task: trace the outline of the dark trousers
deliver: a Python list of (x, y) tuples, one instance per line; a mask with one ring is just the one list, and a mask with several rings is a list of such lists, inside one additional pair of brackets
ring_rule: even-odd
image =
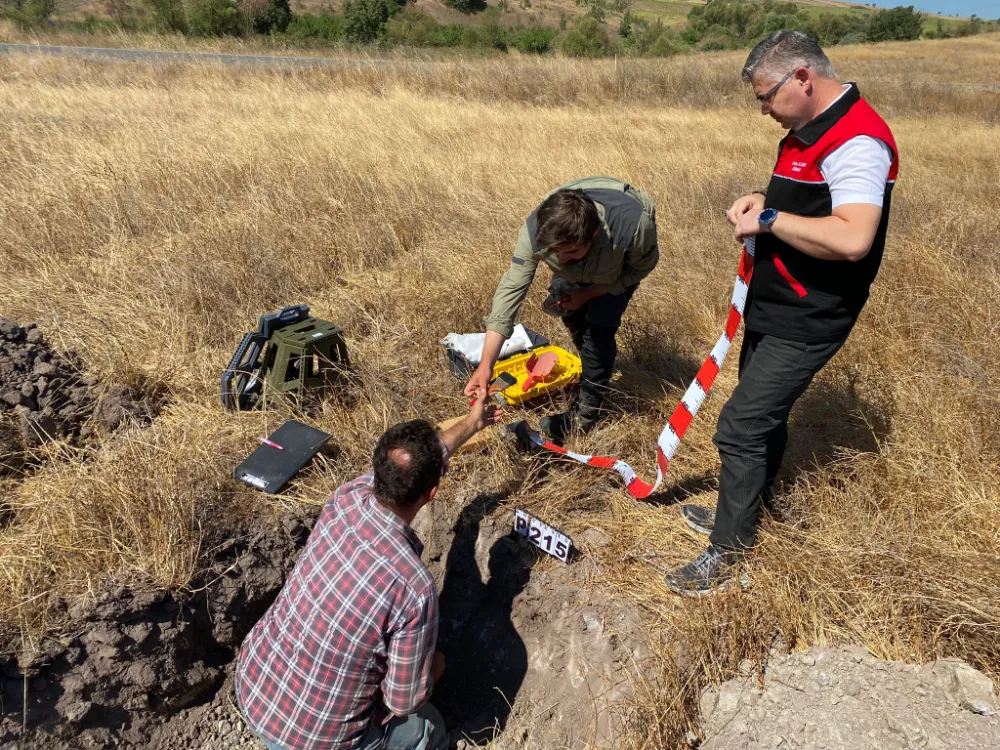
[(843, 345), (844, 340), (831, 343), (802, 343), (745, 330), (739, 363), (739, 382), (720, 414), (714, 442), (720, 453), (721, 465), (717, 510), (711, 543), (718, 548), (737, 550), (753, 547), (762, 506), (770, 501), (770, 494), (785, 451), (788, 435), (788, 418), (793, 405), (806, 390), (813, 378)]
[(590, 301), (576, 310), (565, 313), (561, 318), (571, 336), (582, 362), (582, 374), (580, 390), (576, 406), (582, 419), (586, 421), (600, 418), (603, 401), (607, 392), (617, 355), (616, 335), (622, 321), (622, 317), (638, 285), (629, 286), (621, 295), (605, 294)]

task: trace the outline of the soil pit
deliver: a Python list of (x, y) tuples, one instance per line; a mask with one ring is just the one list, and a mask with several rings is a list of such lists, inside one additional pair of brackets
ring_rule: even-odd
[[(275, 598), (307, 537), (312, 519), (289, 517), (280, 521), (258, 522), (253, 529), (235, 533), (217, 550), (214, 563), (186, 593), (108, 589), (96, 601), (72, 603), (66, 613), (74, 629), (45, 640), (37, 652), (19, 660), (11, 656), (0, 662), (0, 748), (67, 750), (71, 748), (158, 747), (157, 730), (188, 708), (211, 701), (229, 672), (240, 641)], [(21, 737), (22, 722), (29, 730)], [(26, 719), (23, 696), (27, 694)]]
[[(232, 675), (240, 642), (274, 599), (307, 538), (316, 511), (306, 516), (262, 519), (218, 545), (213, 564), (187, 594), (109, 590), (96, 602), (72, 604), (68, 613), (75, 629), (59, 638), (48, 639), (22, 670), (14, 657), (0, 663), (0, 750), (68, 750), (72, 748), (261, 748), (233, 707)], [(414, 525), (425, 544), (424, 556), (441, 590), (440, 647), (449, 665), (432, 698), (447, 720), (454, 748), (496, 740), (496, 749), (612, 746), (628, 717), (624, 709), (633, 676), (646, 658), (637, 616), (586, 583), (589, 563), (585, 557), (571, 567), (543, 556), (511, 530), (511, 515), (497, 495), (437, 501), (422, 512)], [(27, 734), (21, 736), (24, 685), (28, 695)]]

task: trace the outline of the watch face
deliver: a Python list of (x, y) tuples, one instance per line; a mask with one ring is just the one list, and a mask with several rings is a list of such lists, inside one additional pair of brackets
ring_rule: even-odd
[(773, 208), (768, 208), (761, 212), (758, 219), (759, 223), (764, 224), (768, 224), (774, 221), (777, 214), (777, 210)]

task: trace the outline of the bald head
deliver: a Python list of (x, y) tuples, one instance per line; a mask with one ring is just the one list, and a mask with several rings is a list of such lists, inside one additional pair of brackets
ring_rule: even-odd
[(417, 506), (440, 481), (443, 464), (443, 453), (436, 427), (424, 420), (414, 420), (393, 426), (383, 434), (376, 445), (373, 457), (375, 495), (382, 503), (400, 510), (406, 510)]

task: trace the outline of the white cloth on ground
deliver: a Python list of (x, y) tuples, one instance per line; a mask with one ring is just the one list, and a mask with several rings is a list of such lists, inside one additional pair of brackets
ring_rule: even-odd
[[(439, 342), (446, 347), (461, 354), (473, 365), (478, 365), (481, 360), (482, 351), (485, 341), (485, 333), (463, 334), (450, 333)], [(499, 356), (502, 359), (517, 353), (527, 351), (533, 348), (531, 340), (522, 324), (517, 324), (510, 338), (504, 343)]]

